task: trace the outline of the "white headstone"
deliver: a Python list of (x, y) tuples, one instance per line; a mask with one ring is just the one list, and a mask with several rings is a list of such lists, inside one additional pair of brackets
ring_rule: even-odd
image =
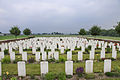
[(111, 72), (111, 60), (107, 59), (105, 60), (104, 61), (104, 73), (109, 72)]
[(117, 51), (115, 50), (113, 51), (112, 52), (112, 58), (116, 59), (117, 57)]
[(4, 57), (4, 52), (0, 52), (0, 56), (2, 60)]
[(70, 60), (68, 61), (72, 60), (72, 51), (68, 51), (67, 54), (67, 60)]
[(52, 59), (53, 57), (53, 52), (48, 52), (48, 59)]
[(90, 59), (92, 59), (93, 61), (94, 57), (94, 51), (90, 51)]
[(15, 52), (11, 52), (10, 55), (10, 60), (13, 61), (15, 60)]
[(78, 60), (83, 60), (83, 55), (82, 51), (79, 51), (78, 54)]
[(2, 70), (1, 61), (0, 64), (0, 76), (2, 76)]
[(66, 61), (65, 64), (65, 69), (66, 75), (73, 75), (73, 61)]
[(55, 60), (59, 60), (59, 52), (54, 52), (54, 56)]
[(22, 55), (22, 59), (23, 61), (27, 61), (27, 52), (23, 52)]
[(43, 75), (47, 73), (48, 73), (48, 61), (42, 61), (44, 62), (40, 62), (40, 67), (41, 65), (40, 69), (41, 67), (40, 71), (41, 69), (41, 75)]
[(93, 73), (93, 60), (87, 60), (86, 63), (85, 67), (86, 71), (86, 73)]
[(35, 55), (36, 61), (40, 61), (40, 52), (36, 52)]
[(25, 62), (24, 61), (20, 61), (16, 64), (18, 64), (18, 76), (26, 76), (26, 71)]
[(46, 52), (42, 52), (42, 60), (46, 60), (47, 58), (47, 53)]

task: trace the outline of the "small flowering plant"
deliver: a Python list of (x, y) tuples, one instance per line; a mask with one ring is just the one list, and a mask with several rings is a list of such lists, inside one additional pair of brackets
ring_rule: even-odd
[(84, 69), (83, 67), (80, 67), (76, 69), (76, 74), (80, 77), (84, 76), (83, 75)]

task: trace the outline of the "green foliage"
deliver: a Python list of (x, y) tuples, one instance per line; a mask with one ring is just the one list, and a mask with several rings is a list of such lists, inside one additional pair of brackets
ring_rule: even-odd
[(66, 58), (64, 57), (60, 57), (59, 60), (61, 62), (65, 62), (66, 60)]
[(17, 78), (16, 77), (12, 77), (12, 78), (9, 79), (11, 80), (17, 80)]
[(2, 59), (2, 63), (6, 63), (7, 64), (11, 62), (9, 57), (6, 57)]
[(85, 48), (85, 51), (88, 55), (89, 53), (89, 49), (87, 48)]
[(45, 80), (53, 80), (57, 77), (56, 76), (54, 73), (50, 72), (48, 72), (45, 76)]
[(100, 34), (101, 30), (101, 28), (97, 26), (93, 26), (89, 31), (90, 31), (91, 35), (95, 36)]
[(30, 63), (34, 63), (35, 62), (35, 58), (34, 57), (30, 57), (32, 58), (28, 59), (29, 64)]
[(63, 72), (62, 72), (58, 74), (57, 79), (60, 80), (66, 80), (66, 74)]
[(25, 28), (27, 29), (24, 29), (23, 34), (26, 35), (30, 35), (31, 34), (31, 30), (29, 28)]
[(8, 49), (5, 49), (4, 52), (5, 55), (8, 55), (9, 53)]
[(79, 33), (79, 35), (86, 35), (86, 30), (83, 28), (79, 30), (81, 31), (77, 33)]
[(91, 50), (91, 45), (89, 45), (88, 48), (88, 50)]
[(94, 79), (95, 77), (95, 75), (93, 74), (86, 74), (85, 77), (85, 79)]
[(110, 47), (105, 48), (107, 49), (107, 53), (110, 53), (111, 49)]
[(10, 33), (16, 36), (20, 35), (21, 32), (17, 26), (15, 26), (11, 28)]
[(109, 77), (120, 77), (120, 73), (112, 72), (106, 72), (105, 75)]
[(120, 35), (120, 22), (118, 22), (118, 24), (115, 28), (116, 32)]
[(115, 29), (111, 29), (105, 30), (107, 29), (102, 29), (100, 35), (103, 36), (115, 36), (113, 37), (118, 36), (119, 36), (117, 33)]
[(55, 59), (53, 57), (52, 59), (48, 59), (49, 64), (51, 62), (55, 62)]
[(65, 76), (69, 79), (73, 77), (72, 75), (67, 75)]

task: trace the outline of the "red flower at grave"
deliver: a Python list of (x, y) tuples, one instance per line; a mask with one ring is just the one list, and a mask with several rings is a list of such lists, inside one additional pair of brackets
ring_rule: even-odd
[(117, 43), (115, 43), (114, 46), (117, 46)]

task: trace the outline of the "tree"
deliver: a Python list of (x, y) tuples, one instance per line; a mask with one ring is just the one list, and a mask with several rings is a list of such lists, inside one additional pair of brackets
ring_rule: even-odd
[(19, 28), (17, 27), (19, 26), (14, 26), (9, 30), (11, 34), (15, 35), (16, 38), (19, 34), (20, 35), (21, 32)]
[(77, 32), (81, 35), (86, 35), (86, 31), (83, 27), (81, 30), (80, 28), (80, 32)]
[(101, 28), (97, 26), (93, 26), (89, 31), (90, 31), (91, 35), (96, 36), (96, 35), (100, 35), (101, 29)]
[(25, 28), (27, 29), (24, 29), (23, 34), (26, 35), (30, 35), (31, 34), (31, 30), (29, 28)]
[(117, 26), (115, 26), (115, 30), (120, 36), (120, 23), (119, 21)]

